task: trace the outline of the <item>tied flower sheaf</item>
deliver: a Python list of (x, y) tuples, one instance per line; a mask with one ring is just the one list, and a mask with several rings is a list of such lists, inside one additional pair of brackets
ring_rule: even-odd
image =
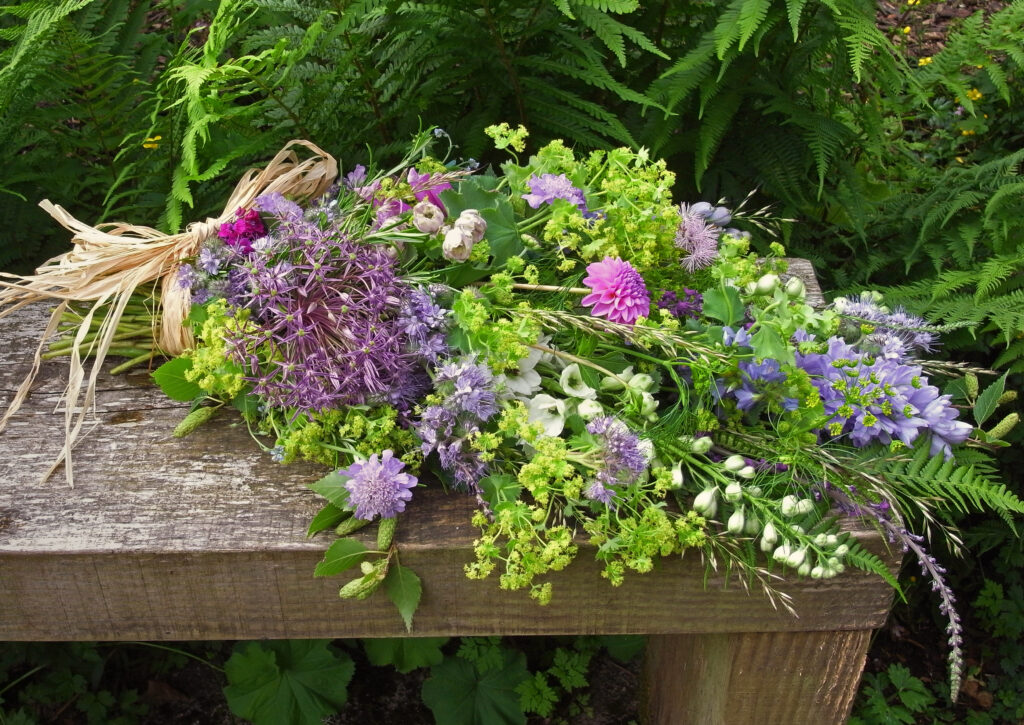
[[(239, 408), (263, 448), (277, 461), (315, 460), (332, 471), (311, 487), (328, 500), (309, 531), (337, 533), (316, 575), (360, 571), (340, 589), (342, 597), (363, 599), (384, 587), (411, 628), (420, 581), (398, 561), (394, 532), (424, 486), (441, 486), (475, 499), (478, 534), (466, 575), (477, 580), (496, 574), (501, 589), (526, 590), (543, 605), (557, 595), (557, 572), (574, 560), (581, 537), (589, 538), (612, 586), (689, 550), (761, 587), (773, 602), (789, 608), (783, 577), (833, 578), (851, 566), (874, 572), (898, 587), (884, 562), (860, 547), (840, 525), (842, 516), (865, 518), (933, 577), (949, 627), (954, 692), (961, 673), (960, 627), (951, 592), (920, 534), (941, 535), (957, 547), (956, 517), (969, 508), (991, 508), (1009, 517), (1024, 505), (987, 474), (1005, 429), (982, 430), (964, 419), (971, 406), (994, 404), (1002, 389), (979, 391), (978, 370), (924, 358), (939, 346), (938, 329), (868, 292), (817, 309), (808, 303), (804, 281), (789, 273), (782, 246), (751, 237), (780, 223), (768, 211), (672, 201), (673, 174), (642, 150), (617, 149), (580, 155), (556, 140), (522, 161), (526, 132), (503, 124), (487, 131), (511, 156), (498, 174), (475, 173), (475, 165), (429, 154), (449, 136), (439, 129), (416, 136), (405, 159), (388, 171), (354, 167), (323, 195), (303, 205), (278, 193), (263, 194), (220, 226), (177, 271), (175, 283), (193, 302), (188, 319), (197, 344), (164, 365), (187, 381), (194, 409), (177, 432), (184, 436), (225, 403)], [(378, 520), (377, 550), (370, 550), (350, 533)]]

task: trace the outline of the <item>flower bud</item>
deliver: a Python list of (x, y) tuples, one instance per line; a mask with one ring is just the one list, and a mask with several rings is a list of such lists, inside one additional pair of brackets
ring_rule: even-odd
[(805, 498), (799, 500), (796, 505), (796, 514), (801, 515), (805, 515), (811, 513), (814, 509), (814, 502), (810, 499)]
[(727, 501), (734, 503), (741, 501), (743, 496), (743, 490), (741, 484), (733, 482), (727, 485), (725, 489), (724, 496)]
[(764, 275), (757, 281), (754, 292), (755, 295), (771, 295), (778, 289), (780, 282), (779, 277), (772, 273)]
[(758, 535), (761, 530), (761, 522), (754, 513), (746, 515), (744, 527), (744, 534), (752, 537)]
[(792, 546), (788, 543), (783, 543), (774, 550), (773, 559), (781, 563), (787, 562), (789, 558), (793, 553)]
[(487, 227), (487, 223), (476, 209), (465, 209), (454, 223), (454, 228), (459, 229), (469, 234), (471, 240), (470, 247), (482, 240), (486, 232)]
[(725, 459), (723, 463), (724, 468), (731, 472), (737, 472), (747, 465), (743, 457), (737, 454), (734, 454)]
[(763, 538), (761, 539), (760, 545), (761, 551), (767, 554), (772, 552), (775, 546), (776, 541), (769, 541)]
[(794, 299), (804, 298), (806, 290), (804, 282), (798, 277), (792, 277), (787, 282), (785, 288), (785, 292), (788, 297)]
[(801, 548), (794, 551), (786, 558), (786, 565), (792, 567), (798, 567), (805, 562), (806, 554), (806, 548)]
[(656, 412), (659, 405), (651, 393), (647, 392), (643, 392), (641, 400), (641, 414), (645, 416), (652, 421), (656, 419)]
[(633, 367), (629, 366), (615, 377), (607, 376), (602, 379), (600, 386), (601, 390), (609, 392), (617, 392), (623, 390), (633, 376)]
[(773, 523), (769, 521), (765, 526), (762, 535), (762, 540), (773, 546), (778, 540), (778, 535)]
[(835, 546), (838, 541), (838, 537), (834, 534), (827, 534), (825, 542), (827, 546)]
[(757, 498), (761, 497), (763, 494), (763, 489), (759, 486), (756, 485), (747, 487), (747, 492), (750, 497)]
[(416, 229), (423, 233), (432, 235), (438, 232), (444, 224), (444, 214), (439, 207), (428, 200), (422, 200), (413, 207), (413, 224)]
[(979, 392), (979, 379), (974, 373), (969, 372), (964, 375), (965, 388), (968, 395), (969, 399), (973, 399), (977, 397)]
[(837, 557), (842, 557), (846, 555), (849, 551), (849, 546), (845, 544), (837, 546), (834, 552)]
[(824, 571), (823, 567), (819, 566), (814, 566), (810, 571), (811, 578), (816, 579), (820, 579), (824, 576)]
[(821, 547), (826, 546), (827, 542), (827, 537), (825, 533), (820, 533), (816, 535), (813, 541), (816, 546)]
[(717, 487), (712, 486), (699, 493), (693, 502), (693, 510), (705, 517), (709, 518), (713, 518), (717, 511), (717, 497), (718, 491)]
[(745, 525), (745, 517), (743, 507), (739, 507), (732, 513), (727, 522), (727, 529), (730, 534), (737, 535), (743, 533)]
[(736, 471), (736, 475), (741, 478), (749, 480), (755, 477), (756, 471), (753, 466), (746, 465), (737, 472)]
[(654, 379), (649, 375), (642, 372), (631, 377), (628, 383), (629, 388), (638, 392), (650, 391), (654, 384)]
[(799, 565), (797, 572), (800, 576), (808, 576), (810, 573), (812, 568), (809, 562), (805, 562)]
[(715, 208), (708, 214), (705, 217), (710, 223), (723, 228), (732, 221), (732, 216), (729, 210), (724, 207), (720, 206)]
[(709, 452), (714, 443), (711, 438), (707, 436), (703, 436), (695, 439), (691, 447), (691, 451), (696, 454), (703, 455)]
[(584, 419), (589, 421), (598, 416), (602, 415), (604, 412), (603, 406), (595, 400), (587, 399), (581, 401), (577, 408), (577, 413)]
[(677, 489), (681, 488), (684, 482), (684, 475), (682, 469), (682, 461), (678, 461), (671, 470), (672, 489)]
[(442, 244), (442, 253), (445, 258), (452, 261), (465, 262), (470, 256), (474, 243), (472, 239), (472, 233), (458, 227), (454, 227), (445, 233), (444, 240)]
[(380, 552), (388, 550), (392, 543), (397, 526), (397, 516), (392, 516), (388, 518), (381, 518), (378, 526), (377, 539), (377, 548)]
[(783, 516), (791, 517), (797, 514), (797, 497), (792, 495), (786, 495), (781, 502), (780, 509)]
[(1000, 440), (1012, 430), (1016, 426), (1019, 421), (1019, 414), (1015, 412), (1007, 415), (994, 427), (987, 433), (988, 440)]

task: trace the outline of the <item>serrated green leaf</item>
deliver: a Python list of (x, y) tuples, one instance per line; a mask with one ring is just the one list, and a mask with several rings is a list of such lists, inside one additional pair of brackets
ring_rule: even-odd
[(512, 474), (498, 474), (485, 477), (480, 482), (483, 497), (490, 505), (492, 509), (500, 503), (506, 501), (515, 501), (523, 487)]
[(751, 347), (757, 359), (773, 359), (782, 362), (793, 362), (794, 358), (792, 351), (778, 332), (773, 328), (761, 324), (751, 337)]
[(223, 690), (232, 712), (256, 725), (278, 725), (285, 723), (296, 725), (318, 725), (325, 716), (335, 713), (347, 700), (347, 685), (354, 671), (354, 665), (349, 655), (329, 649), (329, 640), (285, 640), (278, 641), (239, 643), (225, 667), (229, 685)]
[(366, 555), (367, 548), (361, 541), (347, 537), (340, 538), (331, 544), (321, 562), (316, 565), (314, 576), (319, 577), (336, 575), (353, 567), (360, 563)]
[(390, 567), (384, 582), (389, 597), (398, 609), (406, 626), (407, 631), (412, 631), (412, 619), (421, 599), (422, 587), (419, 577), (409, 568), (396, 564)]
[(203, 390), (198, 385), (185, 379), (185, 373), (193, 368), (193, 361), (189, 358), (179, 357), (171, 360), (158, 367), (152, 374), (155, 383), (160, 387), (164, 394), (173, 400), (185, 402), (193, 400), (203, 394)]
[(320, 532), (334, 527), (350, 514), (350, 512), (343, 510), (331, 503), (327, 503), (313, 518), (307, 530), (307, 537), (311, 537)]
[(346, 509), (349, 507), (349, 491), (343, 486), (350, 478), (337, 472), (332, 472), (319, 480), (309, 485), (312, 490), (324, 497), (331, 503), (339, 508)]
[(980, 426), (994, 413), (997, 407), (997, 402), (1004, 392), (1007, 378), (1009, 373), (1004, 373), (1004, 375), (983, 390), (979, 395), (975, 403), (973, 410), (976, 424)]
[(415, 669), (439, 664), (444, 658), (441, 648), (449, 641), (449, 637), (404, 637), (402, 638), (385, 638), (363, 639), (363, 645), (370, 663), (377, 666), (394, 666), (400, 673), (405, 674)]
[(506, 649), (503, 653), (502, 667), (491, 670), (481, 675), (474, 664), (460, 657), (450, 657), (440, 664), (431, 668), (431, 676), (424, 683), (422, 690), (423, 701), (433, 713), (438, 725), (522, 725), (527, 721), (515, 689), (530, 677), (523, 653)]
[(718, 320), (729, 326), (737, 324), (744, 319), (744, 311), (742, 302), (740, 298), (738, 289), (730, 285), (721, 288), (711, 289), (703, 293), (703, 312), (705, 316)]

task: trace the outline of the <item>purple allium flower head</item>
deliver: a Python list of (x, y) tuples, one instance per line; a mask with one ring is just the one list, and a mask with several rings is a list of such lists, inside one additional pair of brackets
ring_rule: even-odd
[(710, 266), (718, 256), (718, 242), (720, 230), (708, 221), (703, 214), (694, 212), (694, 208), (686, 204), (681, 204), (679, 214), (680, 218), (675, 237), (675, 246), (687, 254), (682, 260), (683, 267), (690, 273)]
[(412, 497), (412, 489), (417, 483), (417, 477), (401, 472), (405, 464), (393, 456), (392, 450), (384, 450), (379, 459), (376, 453), (363, 463), (354, 463), (338, 472), (342, 475), (350, 477), (344, 486), (348, 490), (350, 503), (355, 506), (355, 516), (360, 519), (371, 520), (377, 516), (392, 518), (405, 509), (405, 505)]
[(543, 174), (542, 176), (533, 175), (526, 181), (530, 189), (530, 194), (523, 194), (522, 197), (532, 209), (538, 209), (543, 204), (551, 204), (557, 199), (565, 200), (576, 206), (582, 212), (586, 214), (588, 210), (584, 194), (582, 190), (574, 186), (570, 180), (564, 175)]
[(640, 317), (646, 317), (650, 310), (650, 298), (642, 277), (629, 263), (618, 258), (606, 257), (603, 261), (590, 264), (587, 268), (588, 275), (582, 282), (593, 291), (580, 301), (583, 306), (593, 306), (592, 315), (599, 317), (605, 317), (611, 321), (632, 324)]

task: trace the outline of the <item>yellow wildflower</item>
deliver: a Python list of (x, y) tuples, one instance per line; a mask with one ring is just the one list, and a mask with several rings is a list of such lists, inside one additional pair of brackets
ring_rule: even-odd
[(963, 165), (964, 161), (963, 157), (958, 157), (960, 156), (956, 157), (955, 156), (955, 160), (959, 163)]
[(981, 99), (983, 95), (977, 88), (973, 88), (968, 91), (966, 95), (969, 100), (973, 101), (977, 101)]
[(921, 67), (926, 66), (932, 63), (933, 58), (929, 56), (927, 57), (923, 57), (918, 60), (918, 66)]
[(159, 142), (163, 137), (159, 135), (152, 137), (147, 137), (143, 143), (142, 146), (147, 149), (155, 149), (159, 147)]
[(970, 136), (975, 135), (976, 132), (973, 130), (962, 129), (960, 133), (964, 136)]
[(911, 26), (904, 26), (902, 30), (902, 34), (906, 35), (910, 34), (911, 30)]

